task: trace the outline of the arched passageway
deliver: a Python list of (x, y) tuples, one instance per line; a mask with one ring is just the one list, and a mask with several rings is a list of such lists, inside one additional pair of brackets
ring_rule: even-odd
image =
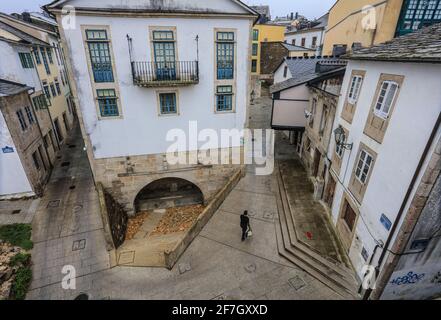
[(198, 204), (203, 204), (203, 194), (199, 187), (187, 180), (179, 178), (164, 178), (152, 182), (143, 188), (136, 197), (134, 202), (135, 212), (145, 211), (149, 210), (160, 209)]

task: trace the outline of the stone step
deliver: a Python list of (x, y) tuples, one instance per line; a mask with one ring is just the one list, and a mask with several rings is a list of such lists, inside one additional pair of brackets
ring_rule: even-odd
[(288, 230), (289, 239), (292, 246), (311, 258), (315, 263), (319, 263), (324, 265), (328, 269), (332, 270), (332, 273), (336, 273), (340, 276), (346, 280), (352, 285), (357, 286), (357, 282), (354, 276), (354, 273), (352, 269), (348, 268), (342, 264), (339, 264), (335, 261), (331, 261), (324, 257), (318, 252), (314, 250), (309, 246), (305, 244), (297, 238), (297, 234), (295, 230), (293, 216), (291, 210), (284, 188), (282, 176), (278, 175), (279, 189), (279, 194), (282, 202), (281, 205), (282, 207), (281, 211), (284, 215), (284, 219)]
[(276, 237), (279, 255), (286, 259), (321, 282), (342, 297), (342, 298), (352, 300), (358, 299), (359, 298), (350, 291), (331, 280), (320, 272), (317, 271), (308, 264), (301, 259), (300, 259), (291, 251), (286, 250), (285, 247), (288, 243), (285, 243), (281, 228), (281, 223), (275, 223)]
[[(312, 275), (338, 293), (346, 298), (355, 299), (359, 297), (356, 292), (357, 284), (350, 272), (343, 270), (338, 266), (332, 265), (321, 256), (317, 257), (312, 251), (306, 249), (294, 241), (292, 241), (289, 232), (281, 197), (281, 193), (277, 199), (277, 204), (279, 208), (279, 223), (276, 223), (278, 231), (278, 242), (279, 254)], [(311, 255), (312, 252), (314, 256)]]

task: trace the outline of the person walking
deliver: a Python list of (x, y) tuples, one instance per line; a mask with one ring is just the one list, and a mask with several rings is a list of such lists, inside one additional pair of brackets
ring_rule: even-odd
[(242, 241), (243, 241), (247, 238), (248, 234), (248, 229), (252, 229), (250, 227), (250, 221), (248, 215), (248, 211), (245, 210), (243, 214), (240, 217), (240, 225), (242, 229)]

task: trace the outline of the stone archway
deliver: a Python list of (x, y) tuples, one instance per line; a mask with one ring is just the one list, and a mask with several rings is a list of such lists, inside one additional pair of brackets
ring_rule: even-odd
[(139, 192), (135, 198), (134, 203), (135, 212), (158, 209), (165, 209), (167, 208), (183, 206), (199, 204), (203, 204), (204, 202), (203, 194), (199, 187), (190, 181), (180, 178), (162, 178), (152, 182), (146, 186)]

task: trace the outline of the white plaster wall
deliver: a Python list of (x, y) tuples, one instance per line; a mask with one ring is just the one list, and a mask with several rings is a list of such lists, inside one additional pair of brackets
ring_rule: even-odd
[[(96, 158), (102, 158), (133, 155), (154, 154), (166, 152), (171, 143), (166, 141), (167, 131), (177, 128), (187, 131), (189, 121), (197, 120), (199, 129), (212, 128), (218, 132), (222, 129), (242, 129), (246, 121), (247, 94), (249, 77), (249, 49), (251, 26), (250, 20), (240, 19), (141, 18), (102, 17), (77, 16), (77, 28), (65, 31), (71, 56), (75, 57), (73, 61), (74, 77), (77, 83), (80, 107), (85, 122), (85, 126), (95, 150), (94, 154)], [(149, 34), (149, 26), (175, 26), (177, 30), (177, 54), (180, 61), (196, 61), (196, 46), (195, 37), (199, 34), (199, 53), (200, 80), (199, 84), (186, 87), (178, 87), (180, 116), (158, 116), (158, 110), (156, 90), (167, 90), (167, 88), (141, 88), (133, 85), (126, 34), (133, 38), (134, 59), (138, 61), (152, 61)], [(108, 25), (110, 30), (120, 93), (119, 102), (122, 107), (123, 119), (98, 121), (87, 64), (86, 55), (80, 25)], [(215, 28), (228, 28), (237, 30), (236, 51), (236, 113), (215, 114)]]
[(301, 85), (280, 92), (280, 100), (274, 100), (272, 123), (273, 126), (304, 127), (306, 126), (305, 110), (308, 108), (309, 104), (310, 93), (306, 85)]
[[(360, 142), (364, 143), (378, 154), (363, 201), (359, 208), (360, 214), (357, 224), (353, 245), (350, 251), (350, 257), (360, 277), (362, 267), (365, 263), (360, 254), (363, 245), (371, 255), (376, 244), (374, 239), (386, 241), (389, 233), (380, 222), (380, 218), (383, 213), (393, 222), (395, 219), (421, 156), (441, 109), (441, 66), (437, 65), (424, 64), (369, 62), (350, 61), (346, 71), (342, 92), (342, 97), (339, 102), (334, 128), (341, 124), (350, 132), (347, 142), (355, 144), (352, 152), (345, 151), (339, 178), (347, 189), (352, 172)], [(363, 132), (373, 99), (378, 81), (381, 73), (404, 75), (405, 78), (382, 145), (367, 137)], [(360, 94), (352, 125), (340, 118), (349, 83), (351, 73), (353, 69), (366, 70), (366, 76)], [(337, 221), (344, 188), (341, 183), (337, 183), (332, 212), (334, 222)], [(335, 147), (335, 140), (331, 138), (330, 159)]]
[(286, 43), (291, 44), (292, 44), (292, 40), (295, 39), (295, 45), (300, 46), (301, 46), (301, 42), (302, 38), (305, 38), (305, 47), (308, 48), (312, 48), (312, 43), (313, 37), (317, 37), (317, 41), (316, 46), (317, 52), (318, 54), (320, 50), (320, 46), (323, 44), (324, 36), (323, 38), (324, 32), (323, 30), (311, 30), (311, 31), (295, 33), (296, 34), (285, 34), (285, 39)]
[(28, 85), (29, 86), (35, 88), (36, 91), (40, 91), (41, 87), (37, 72), (35, 68), (28, 69), (24, 69), (21, 64), (19, 56), (19, 52), (25, 52), (30, 53), (29, 48), (25, 47), (12, 45), (9, 43), (0, 40), (0, 78), (19, 83)]
[[(14, 194), (33, 193), (32, 189), (21, 162), (2, 113), (0, 111), (0, 196), (9, 196)], [(3, 153), (2, 148), (8, 146), (14, 149), (14, 153)]]
[(288, 67), (286, 78), (284, 75), (284, 70), (287, 65), (284, 61), (276, 71), (274, 75), (274, 84), (282, 82), (292, 78), (292, 75)]

